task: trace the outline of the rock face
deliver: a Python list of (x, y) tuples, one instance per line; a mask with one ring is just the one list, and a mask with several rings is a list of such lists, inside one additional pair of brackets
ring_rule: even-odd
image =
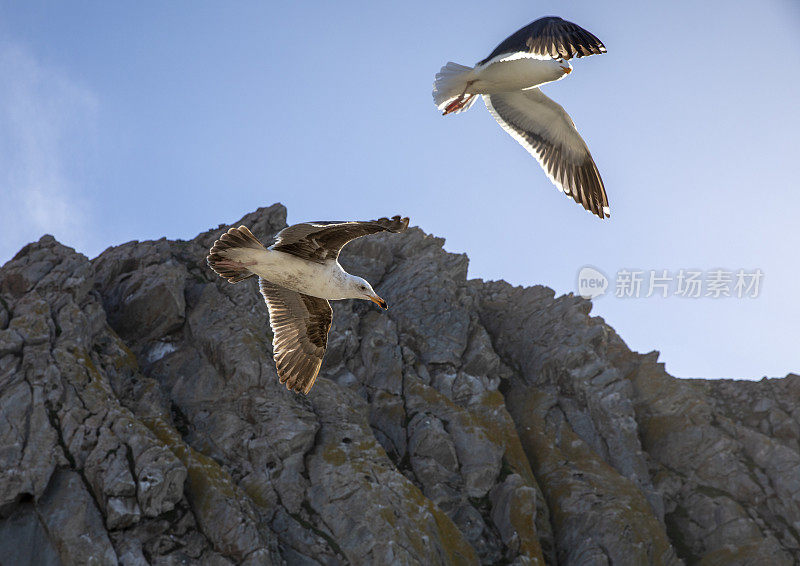
[[(109, 250), (91, 261), (47, 236), (23, 249), (0, 272), (0, 564), (16, 564), (327, 564), (791, 564), (800, 562), (800, 376), (754, 382), (679, 380), (668, 375), (654, 354), (634, 354), (602, 319), (589, 317), (590, 302), (541, 287), (516, 288), (502, 282), (467, 281), (467, 258), (442, 251), (443, 241), (414, 228), (402, 235), (375, 236), (351, 243), (341, 258), (346, 268), (368, 278), (392, 307), (385, 314), (366, 302), (338, 301), (323, 372), (308, 398), (290, 392), (277, 382), (266, 310), (252, 280), (230, 286), (204, 265), (205, 252), (226, 226), (187, 241), (132, 242)], [(241, 219), (265, 241), (285, 225), (285, 208), (277, 204)]]

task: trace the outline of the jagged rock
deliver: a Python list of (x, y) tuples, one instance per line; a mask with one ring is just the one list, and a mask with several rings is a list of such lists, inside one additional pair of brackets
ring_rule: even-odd
[(318, 385), (325, 394), (310, 399), (322, 425), (318, 438), (319, 442), (306, 458), (310, 483), (308, 494), (310, 507), (319, 518), (322, 529), (330, 534), (330, 543), (354, 563), (375, 564), (404, 564), (418, 562), (428, 564), (476, 562), (475, 553), (459, 531), (435, 505), (423, 497), (416, 486), (396, 470), (374, 438), (365, 416), (364, 400), (330, 382), (322, 382)]
[(85, 486), (79, 474), (71, 470), (63, 469), (56, 471), (47, 491), (38, 502), (37, 510), (50, 541), (57, 550), (63, 563), (72, 564), (112, 565), (117, 563), (117, 557), (103, 523), (103, 517)]
[[(325, 363), (310, 397), (294, 395), (277, 382), (266, 310), (252, 279), (231, 286), (205, 267), (206, 250), (227, 227), (221, 226), (187, 241), (132, 242), (110, 249), (91, 261), (47, 236), (23, 248), (0, 272), (0, 564), (363, 564), (610, 564), (790, 564), (800, 561), (800, 376), (757, 382), (677, 380), (665, 373), (655, 354), (637, 355), (601, 319), (589, 317), (590, 302), (572, 296), (556, 297), (547, 287), (515, 288), (502, 282), (467, 281), (467, 257), (443, 252), (442, 241), (414, 228), (402, 235), (377, 235), (348, 244), (341, 257), (344, 267), (367, 278), (392, 307), (386, 313), (358, 300), (337, 303)], [(234, 225), (246, 224), (265, 242), (285, 225), (286, 209), (278, 204), (249, 214)]]
[(15, 354), (21, 352), (24, 341), (23, 337), (15, 329), (5, 329), (0, 331), (0, 357), (10, 354)]
[(109, 322), (123, 339), (135, 334), (140, 339), (147, 336), (163, 336), (181, 327), (184, 321), (185, 311), (184, 288), (185, 269), (169, 262), (146, 266), (136, 271), (136, 277), (123, 276), (111, 283), (114, 292), (104, 296), (104, 304), (109, 317)]
[(59, 566), (62, 562), (58, 552), (54, 546), (55, 540), (51, 540), (42, 522), (35, 506), (29, 502), (24, 502), (16, 506), (10, 514), (0, 524), (0, 555), (5, 563), (12, 564), (46, 566)]
[(0, 300), (0, 330), (5, 330), (7, 327), (9, 319), (9, 314), (6, 308), (5, 302)]
[(535, 489), (527, 485), (521, 476), (517, 474), (509, 474), (503, 482), (496, 485), (490, 494), (492, 507), (491, 516), (492, 521), (499, 532), (506, 549), (507, 559), (520, 555), (529, 555), (535, 553), (534, 549), (538, 546), (538, 541), (532, 536), (536, 531), (536, 525), (537, 509), (543, 505)]
[(66, 462), (58, 445), (57, 435), (51, 426), (42, 388), (27, 381), (19, 368), (18, 358), (10, 355), (0, 358), (0, 413), (2, 424), (0, 431), (0, 511), (18, 498), (31, 497), (37, 498), (43, 495), (55, 467)]
[(435, 416), (419, 412), (415, 414), (408, 424), (409, 448), (411, 465), (415, 476), (422, 485), (426, 496), (442, 507), (446, 505), (449, 500), (458, 499), (458, 493), (455, 489), (459, 480), (458, 468), (459, 464), (454, 444), (450, 436), (444, 429), (442, 422)]
[[(663, 495), (666, 503), (666, 526), (676, 542), (676, 548), (687, 555), (701, 557), (710, 564), (747, 564), (756, 563), (789, 564), (797, 562), (800, 549), (797, 532), (799, 513), (797, 472), (800, 460), (797, 453), (764, 435), (733, 422), (724, 411), (714, 411), (714, 390), (726, 387), (725, 382), (696, 387), (694, 382), (672, 379), (653, 356), (646, 356), (632, 378), (637, 393), (643, 444), (651, 456), (656, 486)], [(751, 383), (741, 382), (741, 392), (753, 388)]]

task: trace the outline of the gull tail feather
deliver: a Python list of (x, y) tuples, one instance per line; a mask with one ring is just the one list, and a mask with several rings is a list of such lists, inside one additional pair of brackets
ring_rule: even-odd
[[(447, 113), (456, 113), (465, 111), (470, 108), (476, 99), (474, 95), (463, 96), (466, 88), (473, 78), (472, 72), (473, 68), (452, 62), (448, 62), (436, 75), (432, 94), (436, 106)], [(455, 104), (459, 100), (462, 104)]]
[(216, 241), (211, 248), (207, 257), (207, 263), (216, 273), (230, 282), (235, 283), (255, 275), (242, 262), (235, 259), (243, 254), (237, 252), (248, 250), (266, 251), (266, 249), (247, 227), (243, 225), (237, 228), (231, 228)]

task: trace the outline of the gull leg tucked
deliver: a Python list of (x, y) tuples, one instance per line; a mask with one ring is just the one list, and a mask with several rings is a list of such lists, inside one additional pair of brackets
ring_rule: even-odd
[(475, 95), (471, 94), (466, 96), (466, 87), (465, 91), (457, 98), (446, 106), (443, 112), (443, 115), (447, 115), (454, 112), (459, 112), (464, 110), (470, 107), (474, 101), (473, 99)]

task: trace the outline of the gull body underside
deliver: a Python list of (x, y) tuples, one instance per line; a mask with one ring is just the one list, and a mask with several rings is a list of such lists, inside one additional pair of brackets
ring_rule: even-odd
[[(492, 94), (530, 89), (551, 82), (559, 80), (571, 72), (571, 65), (567, 62), (533, 56), (499, 56), (472, 68), (450, 62), (438, 74), (434, 98), (438, 108), (443, 111), (455, 100), (465, 96)], [(470, 108), (466, 105), (462, 111)]]
[(304, 294), (330, 300), (336, 300), (345, 298), (342, 292), (336, 290), (344, 287), (346, 274), (336, 260), (330, 260), (320, 263), (312, 262), (284, 252), (269, 249), (263, 250), (244, 248), (235, 248), (223, 253), (227, 258), (245, 264), (255, 263), (246, 268), (259, 277), (276, 285)]
[(490, 94), (528, 89), (561, 79), (572, 69), (567, 62), (561, 62), (551, 59), (543, 59), (532, 57), (520, 57), (516, 58), (493, 60), (484, 65), (477, 65), (474, 70), (474, 81), (467, 88), (467, 94)]

